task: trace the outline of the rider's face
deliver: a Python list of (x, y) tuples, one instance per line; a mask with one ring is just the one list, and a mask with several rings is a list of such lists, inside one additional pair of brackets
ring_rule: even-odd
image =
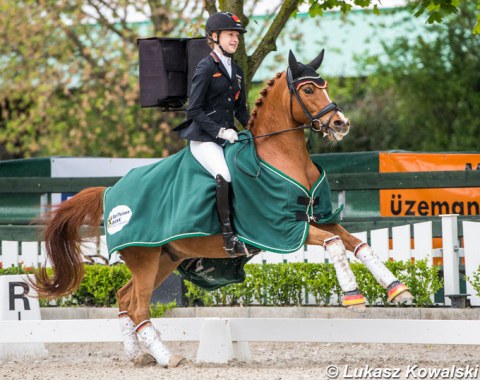
[(220, 32), (219, 41), (224, 50), (231, 54), (235, 53), (238, 47), (239, 41), (239, 32), (235, 31), (227, 30), (226, 31), (222, 31)]

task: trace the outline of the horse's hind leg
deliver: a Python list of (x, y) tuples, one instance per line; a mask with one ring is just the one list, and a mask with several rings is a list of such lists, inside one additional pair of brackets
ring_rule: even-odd
[(165, 367), (178, 365), (184, 358), (177, 355), (172, 355), (162, 341), (159, 333), (151, 323), (149, 309), (151, 296), (155, 287), (159, 285), (176, 267), (178, 263), (173, 263), (168, 255), (161, 255), (161, 248), (147, 248), (133, 247), (125, 249), (122, 253), (122, 257), (132, 273), (132, 280), (130, 300), (128, 307), (128, 314), (136, 326), (135, 331), (143, 340), (149, 352), (153, 357), (157, 363)]
[(333, 225), (323, 225), (322, 228), (338, 235), (344, 242), (347, 249), (353, 252), (356, 258), (362, 262), (372, 274), (379, 284), (387, 290), (388, 294), (388, 301), (397, 303), (409, 301), (413, 298), (405, 285), (397, 279), (373, 251), (370, 246), (352, 235), (341, 226), (337, 224)]
[(135, 324), (128, 314), (128, 308), (130, 304), (130, 300), (133, 293), (133, 280), (131, 279), (121, 288), (117, 292), (117, 298), (119, 305), (119, 313), (118, 313), (121, 332), (125, 354), (129, 360), (134, 361), (136, 357), (142, 353), (138, 338), (135, 329)]

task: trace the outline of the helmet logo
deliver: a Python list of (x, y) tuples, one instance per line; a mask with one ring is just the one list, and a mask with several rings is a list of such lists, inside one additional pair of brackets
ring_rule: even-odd
[(232, 20), (238, 23), (242, 22), (240, 20), (236, 15), (232, 14), (231, 16)]

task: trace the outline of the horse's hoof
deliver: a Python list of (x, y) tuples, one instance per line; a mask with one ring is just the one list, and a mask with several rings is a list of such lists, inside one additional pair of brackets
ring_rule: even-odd
[(404, 303), (413, 301), (413, 297), (411, 294), (408, 290), (405, 290), (405, 291), (397, 295), (393, 298), (391, 302), (394, 303)]
[(141, 367), (152, 366), (156, 365), (156, 361), (154, 357), (151, 355), (147, 353), (142, 353), (137, 356), (134, 361), (134, 366), (137, 367)]
[(167, 366), (167, 368), (173, 368), (177, 367), (186, 363), (186, 358), (178, 354), (171, 354), (171, 356)]
[(348, 310), (352, 312), (359, 313), (363, 313), (366, 311), (366, 307), (365, 303), (361, 304), (358, 304), (345, 306), (347, 310)]
[(388, 302), (395, 303), (403, 303), (414, 300), (407, 286), (399, 281), (396, 281), (388, 287)]
[(365, 303), (366, 305), (366, 301), (364, 297), (358, 289), (357, 289), (353, 291), (346, 292), (344, 296), (343, 295), (342, 305), (348, 309), (348, 310), (359, 313), (363, 313), (364, 312), (366, 308)]

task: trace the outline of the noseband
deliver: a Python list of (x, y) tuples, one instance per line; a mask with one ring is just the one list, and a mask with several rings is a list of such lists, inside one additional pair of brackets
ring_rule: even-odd
[[(290, 68), (288, 66), (286, 76), (288, 88), (290, 92), (290, 111), (292, 119), (298, 122), (294, 117), (293, 112), (293, 94), (295, 96), (305, 114), (310, 121), (310, 126), (304, 125), (305, 126), (316, 132), (322, 132), (326, 133), (330, 129), (331, 129), (330, 125), (331, 121), (336, 113), (341, 111), (340, 107), (335, 103), (331, 102), (326, 106), (320, 110), (316, 115), (312, 115), (301, 98), (297, 90), (296, 86), (298, 82), (308, 79), (317, 80), (321, 78), (317, 77), (301, 77), (294, 80)], [(330, 112), (332, 112), (326, 124), (325, 124), (319, 119)], [(318, 128), (316, 127), (316, 123), (318, 123)]]

